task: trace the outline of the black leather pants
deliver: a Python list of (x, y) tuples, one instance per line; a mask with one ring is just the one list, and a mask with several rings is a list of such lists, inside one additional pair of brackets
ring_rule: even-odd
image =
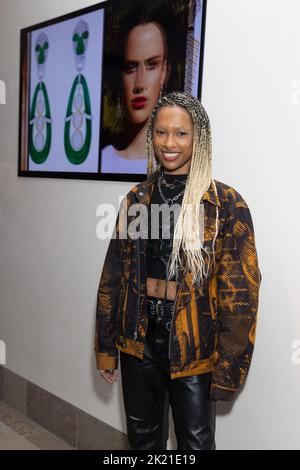
[[(169, 332), (173, 301), (166, 302), (163, 316), (156, 314), (160, 309), (156, 308), (157, 298), (148, 296), (149, 302), (148, 315), (149, 319), (144, 354), (144, 358), (140, 359), (120, 351), (120, 359), (124, 406), (126, 415), (129, 444), (132, 450), (166, 450), (169, 430), (168, 416), (169, 402), (171, 406), (175, 432), (177, 440), (177, 449), (208, 450), (215, 450), (215, 434), (216, 402), (209, 398), (211, 372), (198, 375), (173, 379), (170, 378), (168, 353), (169, 341)], [(150, 308), (154, 306), (155, 311)]]

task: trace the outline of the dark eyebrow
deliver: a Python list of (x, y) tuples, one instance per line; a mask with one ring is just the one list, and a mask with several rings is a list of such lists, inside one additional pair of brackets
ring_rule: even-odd
[(154, 56), (146, 59), (146, 61), (147, 61), (159, 58), (163, 57), (163, 55), (156, 55), (158, 56)]
[[(163, 57), (163, 55), (156, 55), (158, 56), (153, 56), (146, 59), (145, 58), (145, 62)], [(133, 59), (128, 59), (123, 61), (124, 64), (132, 63), (136, 63), (141, 62)]]

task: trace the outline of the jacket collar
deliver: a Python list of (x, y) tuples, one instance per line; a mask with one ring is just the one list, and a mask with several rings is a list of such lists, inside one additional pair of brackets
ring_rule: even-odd
[[(154, 184), (157, 180), (159, 175), (160, 170), (157, 169), (144, 181), (140, 183), (133, 187), (131, 191), (135, 193), (137, 198), (139, 202), (150, 203), (152, 193), (154, 188)], [(218, 196), (215, 192), (213, 182), (211, 182), (209, 187), (207, 191), (203, 194), (202, 200), (205, 200), (212, 204), (216, 206), (221, 206)]]

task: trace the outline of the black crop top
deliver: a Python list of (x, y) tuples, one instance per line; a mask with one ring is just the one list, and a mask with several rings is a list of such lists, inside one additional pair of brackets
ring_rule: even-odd
[[(149, 228), (147, 248), (147, 276), (152, 278), (163, 279), (167, 280), (167, 274), (166, 269), (168, 261), (172, 251), (174, 228), (174, 215), (177, 214), (170, 209), (170, 217), (167, 216), (164, 221), (162, 209), (159, 214), (159, 222), (157, 217), (151, 217), (151, 208), (149, 211)], [(174, 188), (167, 187), (161, 183), (161, 189), (165, 199), (172, 198), (185, 190), (185, 184), (188, 174), (178, 175), (163, 173), (165, 179), (167, 183), (174, 184)], [(152, 204), (159, 204), (159, 208), (161, 204), (166, 204), (159, 193), (158, 180), (153, 191), (150, 203), (150, 209)], [(181, 205), (183, 197), (183, 194), (173, 202)], [(174, 275), (170, 280), (176, 281), (176, 276)], [(167, 228), (170, 224), (170, 236)], [(151, 226), (152, 228), (152, 234), (153, 238), (151, 238)], [(162, 230), (164, 226), (164, 233)]]

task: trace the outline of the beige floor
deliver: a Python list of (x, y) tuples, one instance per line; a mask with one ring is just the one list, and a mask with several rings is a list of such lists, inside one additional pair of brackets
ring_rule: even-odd
[(53, 434), (39, 426), (39, 425), (15, 409), (11, 407), (4, 402), (0, 400), (0, 450), (71, 450), (75, 449)]

